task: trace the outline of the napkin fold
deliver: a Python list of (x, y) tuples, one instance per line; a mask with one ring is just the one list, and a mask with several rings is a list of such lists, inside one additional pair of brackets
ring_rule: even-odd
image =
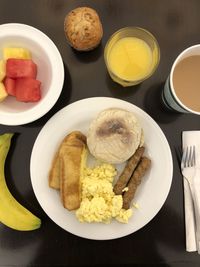
[[(187, 179), (183, 176), (184, 195), (184, 199), (185, 219), (185, 225), (186, 245), (186, 251), (190, 252), (197, 251), (196, 238), (195, 236), (196, 234), (195, 218), (194, 207), (191, 193)], [(191, 146), (195, 145), (196, 149), (196, 163), (200, 164), (200, 131), (183, 131), (182, 136), (182, 148), (186, 147), (187, 146)]]

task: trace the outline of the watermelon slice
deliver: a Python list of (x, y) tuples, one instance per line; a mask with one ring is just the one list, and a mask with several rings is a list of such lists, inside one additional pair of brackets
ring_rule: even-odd
[(7, 92), (9, 95), (15, 96), (16, 92), (15, 94), (15, 80), (11, 78), (6, 77), (4, 80), (4, 84)]
[(37, 72), (37, 65), (30, 59), (15, 59), (11, 58), (7, 60), (6, 65), (6, 75), (7, 77), (16, 79), (17, 78), (36, 78)]
[(18, 101), (27, 102), (36, 102), (40, 100), (41, 98), (41, 89), (40, 91), (41, 82), (35, 79), (29, 78), (18, 78), (20, 79), (16, 79), (15, 89), (16, 91), (16, 98)]

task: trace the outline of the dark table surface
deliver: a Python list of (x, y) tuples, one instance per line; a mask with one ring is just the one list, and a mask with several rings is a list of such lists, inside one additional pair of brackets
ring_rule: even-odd
[[(122, 264), (129, 266), (144, 264), (148, 265), (185, 266), (200, 266), (200, 256), (196, 253), (188, 253), (185, 249), (185, 236), (182, 176), (179, 167), (179, 163), (176, 152), (181, 144), (181, 131), (186, 130), (200, 130), (200, 118), (196, 115), (180, 114), (167, 111), (162, 105), (160, 98), (162, 88), (174, 60), (181, 51), (189, 46), (200, 43), (200, 0), (170, 0), (166, 1), (154, 0), (150, 1), (140, 0), (107, 0), (85, 1), (49, 0), (33, 1), (19, 0), (15, 1), (9, 0), (0, 0), (0, 24), (12, 22), (29, 24), (41, 30), (53, 40), (61, 53), (65, 66), (65, 81), (61, 95), (54, 107), (42, 118), (30, 124), (12, 127), (0, 125), (0, 133), (8, 132), (14, 132), (18, 133), (13, 140), (12, 150), (7, 161), (9, 166), (6, 170), (7, 182), (11, 191), (19, 201), (42, 219), (42, 226), (39, 230), (30, 232), (18, 232), (0, 224), (0, 266), (66, 266), (101, 265), (105, 264), (115, 266)], [(35, 196), (31, 185), (29, 164), (33, 144), (39, 132), (45, 123), (60, 109), (77, 100), (95, 96), (104, 96), (118, 98), (131, 102), (146, 111), (159, 125), (167, 137), (172, 152), (174, 168), (172, 185), (167, 200), (155, 218), (143, 228), (133, 234), (119, 239), (107, 241), (93, 241), (77, 237), (63, 230), (50, 220), (40, 207)], [(161, 51), (161, 60), (158, 68), (154, 75), (136, 88), (123, 88), (111, 81), (106, 70), (103, 57), (104, 46), (110, 35), (120, 28), (131, 25), (139, 26), (147, 29), (155, 35), (160, 45)], [(99, 14), (103, 24), (104, 34), (101, 45), (93, 51), (86, 53), (77, 53), (70, 48), (66, 42), (63, 30), (63, 21), (67, 12), (78, 6), (89, 6), (95, 8)]]

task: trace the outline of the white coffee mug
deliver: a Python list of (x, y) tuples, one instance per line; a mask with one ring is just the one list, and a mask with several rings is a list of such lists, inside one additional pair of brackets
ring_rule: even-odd
[(169, 108), (176, 111), (183, 113), (191, 113), (195, 114), (200, 115), (200, 112), (192, 110), (181, 102), (181, 101), (178, 97), (174, 89), (173, 78), (173, 76), (174, 70), (178, 63), (185, 58), (190, 57), (188, 56), (200, 55), (200, 44), (197, 44), (186, 49), (177, 57), (173, 64), (171, 69), (170, 74), (165, 83), (164, 89), (162, 93), (162, 99), (165, 105)]

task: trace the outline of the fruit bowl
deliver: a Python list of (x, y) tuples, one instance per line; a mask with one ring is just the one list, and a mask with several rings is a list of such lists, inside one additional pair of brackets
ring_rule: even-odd
[(3, 59), (3, 47), (22, 47), (28, 49), (32, 55), (32, 59), (37, 65), (37, 79), (41, 81), (41, 98), (38, 102), (26, 103), (17, 101), (15, 97), (10, 96), (0, 103), (0, 124), (9, 125), (20, 125), (32, 122), (40, 118), (50, 110), (56, 102), (59, 97), (62, 90), (64, 79), (64, 65), (60, 54), (57, 48), (51, 39), (42, 32), (34, 27), (23, 24), (11, 23), (0, 25), (0, 59)]

